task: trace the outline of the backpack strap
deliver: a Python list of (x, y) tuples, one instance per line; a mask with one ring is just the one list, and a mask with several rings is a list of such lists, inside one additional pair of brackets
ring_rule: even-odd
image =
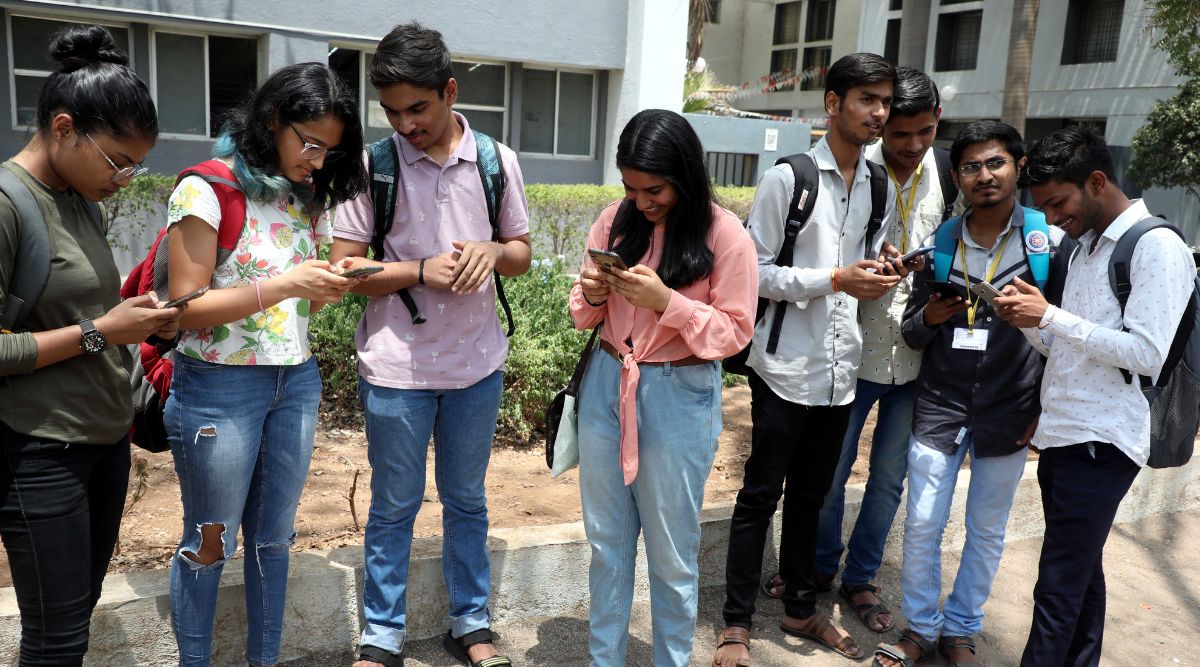
[(935, 232), (935, 247), (933, 261), (934, 281), (944, 282), (948, 281), (957, 247), (957, 240), (953, 233), (955, 229), (959, 229), (963, 223), (963, 216), (955, 216), (939, 225)]
[[(370, 144), (368, 156), (369, 187), (374, 217), (374, 231), (371, 243), (371, 248), (376, 260), (385, 261), (384, 242), (393, 225), (395, 209), (398, 192), (396, 183), (398, 171), (399, 154), (394, 139), (390, 136)], [(413, 325), (423, 324), (426, 320), (406, 287), (396, 292), (410, 314)]]
[(874, 259), (871, 255), (875, 237), (881, 228), (886, 212), (888, 189), (888, 177), (885, 167), (873, 161), (864, 159), (870, 173), (870, 180), (872, 203), (872, 211), (866, 231), (864, 257)]
[[(1109, 262), (1109, 277), (1110, 287), (1118, 301), (1123, 319), (1127, 302), (1132, 291), (1131, 276), (1132, 257), (1141, 238), (1148, 232), (1158, 228), (1167, 228), (1183, 238), (1180, 230), (1161, 218), (1148, 217), (1133, 224), (1117, 241)], [(1176, 341), (1173, 340), (1167, 360), (1168, 362), (1174, 355), (1176, 362), (1183, 349), (1176, 350)], [(1127, 369), (1119, 368), (1127, 384), (1132, 384), (1132, 374)], [(1144, 387), (1149, 384), (1149, 378), (1141, 375), (1141, 382)], [(1174, 362), (1169, 366), (1164, 362), (1164, 369), (1174, 367)], [(1122, 330), (1128, 331), (1123, 325)]]
[(1049, 275), (1051, 260), (1049, 228), (1044, 213), (1031, 208), (1021, 207), (1023, 215), (1024, 248), (1026, 259), (1039, 290), (1045, 293)]
[(12, 274), (3, 309), (0, 313), (0, 331), (17, 330), (25, 321), (43, 292), (48, 280), (52, 257), (48, 231), (43, 214), (26, 185), (14, 174), (7, 169), (0, 167), (0, 190), (12, 203), (16, 210), (18, 221), (18, 235), (16, 253), (16, 267)]
[[(192, 176), (200, 178), (210, 185), (218, 200), (221, 214), (217, 232), (217, 252), (214, 266), (219, 266), (230, 256), (237, 245), (245, 225), (247, 206), (245, 194), (229, 166), (224, 161), (213, 159), (198, 164), (181, 171), (176, 179), (176, 186), (187, 177)], [(151, 249), (152, 263), (151, 274), (153, 283), (146, 287), (160, 295), (168, 295), (168, 245), (162, 241), (167, 231), (165, 227)]]
[[(477, 149), (477, 168), (482, 182), (492, 233), (492, 241), (500, 240), (499, 216), (503, 200), (506, 182), (496, 142), (488, 135), (472, 129)], [(493, 277), (498, 299), (506, 316), (508, 327), (507, 336), (511, 337), (515, 330), (515, 326), (511, 308), (506, 297), (499, 272), (494, 270)]]
[(953, 217), (954, 204), (957, 199), (959, 191), (953, 180), (953, 168), (950, 161), (948, 150), (936, 147), (931, 149), (934, 153), (935, 163), (938, 171), (940, 186), (944, 204), (943, 220), (948, 220)]
[[(786, 156), (776, 161), (776, 165), (786, 164), (790, 167), (795, 181), (792, 196), (787, 211), (783, 242), (775, 258), (775, 266), (791, 267), (796, 237), (809, 220), (815, 207), (819, 185), (819, 174), (815, 161), (808, 153)], [(788, 301), (776, 302), (766, 352), (772, 354), (776, 352)]]

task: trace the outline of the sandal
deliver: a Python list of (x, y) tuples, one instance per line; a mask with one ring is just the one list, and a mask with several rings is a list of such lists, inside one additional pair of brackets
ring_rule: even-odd
[[(718, 637), (718, 643), (716, 647), (716, 652), (719, 652), (721, 648), (730, 645), (742, 645), (746, 647), (748, 652), (750, 648), (750, 633), (748, 629), (734, 626), (730, 626), (723, 629)], [(751, 667), (748, 657), (746, 660), (740, 660), (736, 663), (738, 667)], [(718, 664), (714, 655), (713, 663), (714, 667)]]
[[(874, 652), (873, 667), (884, 667), (879, 658), (885, 657), (895, 661), (899, 667), (914, 667), (914, 665), (931, 662), (936, 656), (937, 647), (935, 643), (920, 636), (910, 629), (906, 628), (901, 633), (895, 644), (879, 644)], [(917, 648), (921, 652), (919, 656), (909, 658), (899, 647), (900, 642), (906, 642)]]
[[(783, 587), (785, 584), (780, 574), (776, 573), (761, 584), (760, 589), (763, 595), (769, 598), (776, 599), (781, 599), (783, 595), (774, 593), (774, 589)], [(814, 588), (815, 592), (820, 593), (829, 592), (833, 589), (832, 585), (837, 575), (829, 575), (815, 574), (814, 579)]]
[(877, 633), (884, 633), (893, 627), (894, 621), (877, 629), (871, 625), (870, 620), (881, 614), (891, 614), (891, 610), (880, 601), (875, 604), (863, 603), (854, 603), (853, 595), (864, 592), (879, 593), (882, 589), (870, 584), (860, 584), (848, 585), (843, 582), (838, 589), (838, 594), (853, 607), (855, 613), (861, 622), (870, 630)]
[(859, 661), (866, 658), (866, 653), (853, 640), (849, 635), (843, 637), (835, 644), (828, 642), (822, 636), (828, 628), (832, 627), (832, 623), (827, 615), (818, 611), (800, 626), (792, 627), (781, 621), (780, 629), (786, 634), (796, 637), (813, 641), (851, 660)]
[(476, 662), (471, 661), (467, 649), (471, 646), (482, 643), (490, 644), (499, 638), (497, 634), (486, 628), (468, 633), (458, 638), (454, 638), (449, 630), (443, 636), (443, 646), (449, 654), (471, 667), (512, 667), (513, 664), (509, 658), (503, 655), (492, 656)]
[(981, 662), (957, 663), (950, 659), (949, 652), (955, 649), (968, 649), (973, 655), (977, 655), (977, 648), (973, 637), (967, 636), (941, 636), (938, 641), (938, 651), (945, 657), (952, 667), (983, 667)]
[(396, 654), (379, 647), (368, 645), (361, 645), (358, 650), (356, 661), (368, 661), (377, 663), (386, 667), (404, 667), (405, 660), (401, 654)]

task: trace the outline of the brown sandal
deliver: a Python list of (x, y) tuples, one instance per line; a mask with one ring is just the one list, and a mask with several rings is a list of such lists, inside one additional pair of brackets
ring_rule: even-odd
[[(783, 588), (785, 584), (780, 574), (776, 573), (761, 583), (760, 589), (763, 595), (769, 598), (776, 599), (781, 599), (784, 595), (773, 592), (777, 588)], [(815, 592), (820, 593), (832, 591), (833, 587), (832, 584), (837, 575), (824, 575), (817, 573), (814, 577), (814, 586)]]
[(875, 604), (854, 602), (853, 596), (860, 593), (867, 592), (877, 595), (882, 589), (870, 584), (860, 584), (848, 585), (843, 582), (838, 589), (838, 593), (853, 609), (859, 619), (867, 629), (877, 633), (885, 633), (894, 626), (894, 621), (878, 629), (872, 627), (870, 621), (880, 614), (891, 614), (891, 610), (880, 601)]
[(826, 614), (818, 611), (800, 626), (789, 626), (784, 622), (780, 622), (780, 628), (785, 634), (813, 641), (847, 658), (857, 661), (864, 660), (867, 656), (866, 652), (854, 642), (849, 635), (841, 638), (836, 644), (828, 642), (822, 636), (826, 630), (834, 626)]
[[(716, 648), (716, 652), (720, 652), (721, 648), (730, 645), (744, 645), (749, 653), (750, 647), (750, 633), (748, 629), (735, 626), (730, 626), (723, 629), (718, 637), (718, 643)], [(736, 664), (737, 667), (752, 667), (748, 659), (744, 660), (739, 660)], [(716, 659), (716, 655), (714, 655), (713, 662), (714, 667), (719, 667)]]

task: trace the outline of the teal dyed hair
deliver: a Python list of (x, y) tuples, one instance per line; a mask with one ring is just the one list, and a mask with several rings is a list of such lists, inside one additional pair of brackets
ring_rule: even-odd
[(247, 197), (256, 201), (273, 201), (283, 196), (293, 193), (293, 183), (281, 174), (270, 175), (248, 164), (237, 150), (235, 140), (229, 131), (225, 130), (218, 136), (213, 149), (213, 156), (218, 159), (232, 159), (233, 165), (232, 170)]

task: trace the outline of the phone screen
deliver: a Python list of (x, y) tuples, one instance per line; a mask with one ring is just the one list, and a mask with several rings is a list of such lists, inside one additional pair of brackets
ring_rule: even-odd
[(380, 266), (367, 266), (348, 271), (342, 274), (342, 277), (349, 278), (371, 275), (383, 271), (384, 267)]

